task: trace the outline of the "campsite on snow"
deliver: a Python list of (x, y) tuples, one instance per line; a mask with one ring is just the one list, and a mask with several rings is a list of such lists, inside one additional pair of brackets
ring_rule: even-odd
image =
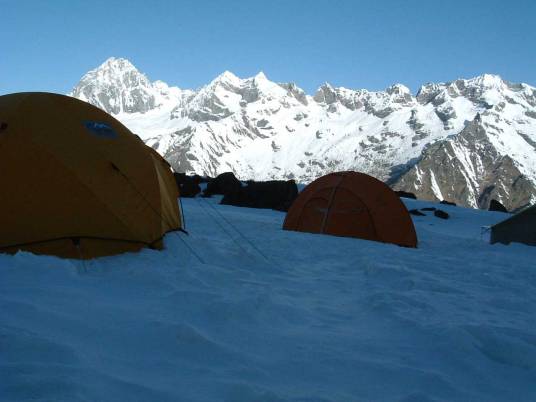
[(536, 1), (310, 0), (185, 0), (131, 1), (0, 0), (0, 402), (536, 402)]
[(364, 173), (346, 171), (329, 173), (304, 187), (292, 181), (240, 182), (231, 172), (210, 178), (173, 173), (168, 163), (116, 119), (97, 107), (67, 96), (43, 93), (25, 93), (0, 96), (0, 149), (18, 149), (23, 141), (24, 152), (3, 153), (0, 163), (4, 188), (0, 264), (0, 401), (52, 400), (57, 401), (285, 401), (532, 401), (536, 399), (536, 231), (536, 209), (531, 206), (511, 215), (495, 200), (491, 212), (415, 199), (409, 193), (392, 191), (386, 184)]

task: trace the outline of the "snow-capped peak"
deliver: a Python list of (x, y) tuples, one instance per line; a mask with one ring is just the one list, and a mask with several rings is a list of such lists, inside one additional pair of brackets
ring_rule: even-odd
[(402, 84), (395, 84), (393, 85), (392, 85), (386, 89), (386, 92), (391, 95), (400, 95), (404, 96), (405, 95), (410, 95), (411, 97), (411, 92), (409, 88)]
[(261, 71), (257, 73), (253, 78), (256, 82), (268, 81), (268, 79), (264, 72), (262, 71)]
[(123, 58), (110, 57), (106, 60), (98, 67), (94, 70), (103, 70), (108, 69), (124, 71), (131, 70), (137, 70), (135, 66), (127, 59)]
[(495, 88), (496, 89), (500, 89), (504, 87), (505, 83), (499, 75), (489, 74), (484, 74), (473, 78), (466, 81), (468, 85), (472, 85), (487, 89)]
[(69, 95), (79, 98), (95, 105), (113, 114), (130, 113), (144, 113), (169, 102), (178, 103), (185, 93), (178, 88), (169, 86), (162, 81), (151, 82), (146, 75), (142, 73), (127, 59), (110, 57), (101, 65), (85, 74)]
[[(405, 85), (395, 84), (382, 91), (355, 90), (324, 83), (312, 98), (293, 83), (274, 83), (262, 72), (248, 78), (240, 78), (227, 70), (197, 91), (184, 91), (160, 81), (152, 82), (126, 59), (110, 58), (97, 68), (86, 74), (71, 94), (98, 106), (113, 114), (165, 156), (176, 170), (212, 175), (231, 170), (242, 179), (271, 179), (294, 178), (304, 183), (333, 170), (359, 170), (392, 183), (403, 183), (408, 186), (431, 175), (424, 172), (438, 154), (426, 157), (425, 151), (433, 144), (441, 144), (453, 137), (458, 138), (439, 161), (434, 176), (441, 193), (464, 205), (485, 206), (491, 187), (512, 195), (510, 207), (516, 207), (536, 194), (536, 89), (528, 85), (511, 83), (496, 75), (486, 74), (472, 78), (423, 85), (415, 97)], [(465, 187), (452, 183), (453, 178), (464, 174), (468, 181)], [(428, 198), (423, 185), (406, 188)], [(523, 191), (514, 174), (522, 174), (527, 181)], [(413, 166), (417, 166), (404, 181), (399, 180)], [(503, 185), (499, 186), (494, 178), (499, 177)], [(468, 122), (474, 122), (471, 127), (466, 129)], [(502, 174), (496, 167), (503, 166)]]
[(213, 86), (221, 84), (229, 84), (238, 87), (241, 85), (242, 80), (233, 73), (227, 70), (221, 74), (214, 78), (209, 86), (211, 85)]
[(333, 86), (327, 82), (325, 82), (318, 88), (314, 96), (314, 100), (319, 103), (330, 104), (336, 102), (338, 98), (337, 96), (337, 92)]
[(102, 86), (105, 85), (120, 85), (124, 87), (136, 87), (143, 86), (148, 87), (150, 83), (146, 76), (137, 70), (135, 66), (127, 59), (111, 57), (99, 66), (96, 68), (90, 71), (82, 77), (81, 82), (86, 81), (96, 82)]
[(325, 92), (335, 92), (335, 88), (328, 82), (324, 82), (317, 90), (318, 93), (318, 91)]
[(259, 92), (260, 96), (261, 95), (278, 98), (282, 98), (287, 95), (287, 91), (275, 82), (270, 81), (262, 71), (255, 75), (252, 80), (252, 83)]

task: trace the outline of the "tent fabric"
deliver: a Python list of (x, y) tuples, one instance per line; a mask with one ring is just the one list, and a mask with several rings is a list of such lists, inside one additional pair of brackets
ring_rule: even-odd
[(494, 225), (491, 227), (490, 244), (499, 243), (507, 244), (514, 242), (523, 243), (529, 245), (536, 245), (536, 204), (522, 210), (509, 218)]
[(3, 128), (0, 132), (0, 184), (2, 191), (0, 202), (0, 251), (11, 252), (22, 250), (71, 258), (90, 258), (137, 250), (143, 247), (162, 248), (162, 236), (167, 232), (182, 228), (182, 221), (177, 201), (178, 190), (168, 163), (118, 121), (104, 111), (85, 102), (63, 95), (33, 92), (0, 96), (0, 124)]
[(354, 237), (370, 240), (396, 244), (409, 247), (417, 247), (417, 236), (409, 213), (397, 195), (384, 183), (372, 177), (362, 173), (348, 171), (328, 174), (314, 181), (305, 188), (291, 206), (284, 221), (283, 229), (306, 232), (327, 234), (339, 236)]

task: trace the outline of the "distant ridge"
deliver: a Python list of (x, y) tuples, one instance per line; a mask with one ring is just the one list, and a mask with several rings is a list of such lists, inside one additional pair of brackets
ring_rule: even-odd
[(301, 182), (308, 182), (328, 172), (347, 169), (365, 172), (389, 183), (394, 187), (416, 193), (418, 197), (432, 200), (446, 199), (468, 207), (487, 208), (493, 197), (511, 210), (536, 202), (536, 89), (530, 85), (507, 82), (497, 75), (486, 74), (470, 79), (459, 79), (451, 82), (425, 84), (414, 96), (405, 85), (395, 84), (383, 91), (354, 90), (323, 84), (312, 97), (292, 83), (273, 83), (261, 72), (254, 77), (242, 79), (227, 71), (199, 90), (184, 90), (159, 81), (151, 81), (126, 59), (111, 58), (83, 76), (70, 95), (89, 102), (113, 114), (165, 157), (177, 171), (213, 175), (231, 170), (241, 179), (293, 178)]

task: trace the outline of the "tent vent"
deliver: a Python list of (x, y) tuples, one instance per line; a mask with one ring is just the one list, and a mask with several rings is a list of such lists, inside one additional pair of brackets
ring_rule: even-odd
[(87, 121), (83, 123), (88, 131), (97, 136), (107, 138), (116, 138), (117, 136), (116, 132), (108, 124), (101, 122)]

